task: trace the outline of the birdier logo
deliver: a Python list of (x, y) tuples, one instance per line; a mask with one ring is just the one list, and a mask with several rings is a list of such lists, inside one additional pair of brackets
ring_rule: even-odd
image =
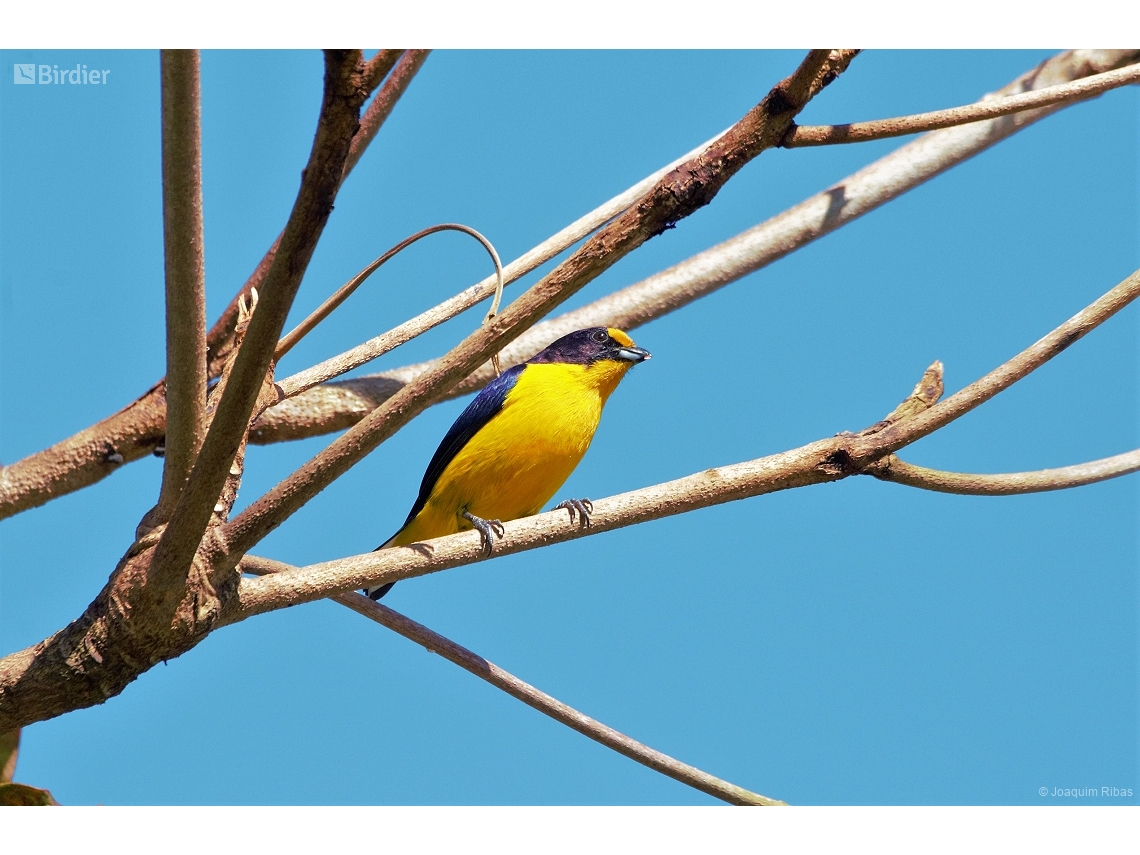
[(96, 85), (107, 85), (111, 69), (90, 69), (85, 64), (77, 63), (74, 68), (61, 68), (57, 65), (26, 63), (15, 63), (13, 67), (13, 79), (15, 84)]

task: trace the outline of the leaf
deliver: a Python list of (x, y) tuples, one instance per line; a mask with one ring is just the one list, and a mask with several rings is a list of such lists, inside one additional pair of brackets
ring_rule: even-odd
[(58, 805), (49, 791), (17, 783), (0, 783), (0, 806), (51, 806)]
[(0, 733), (0, 784), (5, 784), (11, 782), (13, 777), (16, 763), (20, 738), (20, 728), (16, 730)]

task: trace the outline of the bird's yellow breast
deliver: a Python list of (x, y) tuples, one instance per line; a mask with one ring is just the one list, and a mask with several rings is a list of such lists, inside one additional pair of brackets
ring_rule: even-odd
[(391, 540), (392, 545), (403, 545), (472, 528), (460, 515), (465, 510), (482, 519), (509, 520), (538, 513), (560, 488), (583, 457), (597, 429), (604, 404), (631, 364), (605, 360), (586, 365), (558, 363), (528, 364), (505, 399), (501, 410), (469, 440), (442, 472), (422, 510)]

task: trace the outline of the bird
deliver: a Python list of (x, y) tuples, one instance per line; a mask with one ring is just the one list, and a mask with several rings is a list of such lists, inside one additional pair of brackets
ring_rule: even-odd
[[(631, 367), (651, 358), (650, 352), (636, 346), (628, 334), (617, 328), (593, 327), (566, 334), (524, 363), (509, 368), (480, 391), (448, 430), (426, 469), (416, 501), (399, 531), (374, 551), (474, 529), (480, 532), (484, 555), (491, 555), (495, 536), (504, 536), (502, 522), (537, 514), (560, 488), (584, 456), (597, 430), (604, 404)], [(572, 521), (588, 527), (593, 507), (588, 499), (568, 499), (555, 507), (567, 509)], [(377, 601), (390, 590), (394, 582), (364, 589), (369, 598)]]

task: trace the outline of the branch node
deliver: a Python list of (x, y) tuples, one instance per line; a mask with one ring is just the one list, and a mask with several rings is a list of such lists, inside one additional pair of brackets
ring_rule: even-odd
[(859, 436), (869, 436), (877, 433), (892, 425), (910, 418), (930, 408), (940, 399), (944, 390), (943, 375), (943, 364), (937, 360), (928, 367), (910, 395), (905, 399), (889, 414), (885, 418), (861, 432)]

